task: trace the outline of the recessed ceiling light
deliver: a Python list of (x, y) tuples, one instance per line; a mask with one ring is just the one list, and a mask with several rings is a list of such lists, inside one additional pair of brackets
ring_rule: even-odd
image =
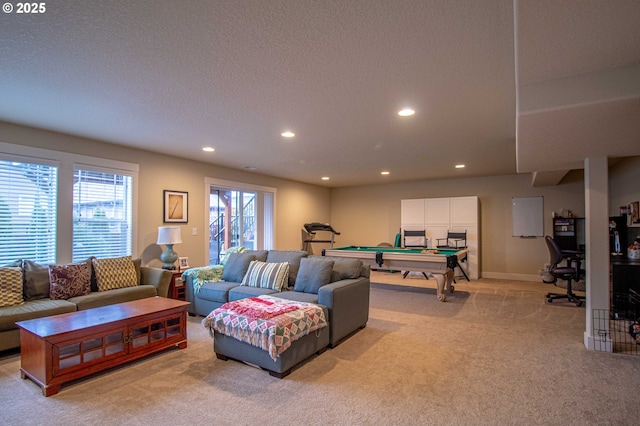
[(388, 171), (383, 171), (379, 174), (384, 175), (388, 175), (391, 173)]
[(295, 137), (295, 133), (294, 133), (290, 131), (286, 131), (282, 133), (281, 132), (281, 136), (288, 138), (292, 138)]
[(201, 149), (204, 151), (207, 152), (213, 152), (216, 150), (212, 147), (205, 147)]
[(252, 171), (256, 171), (257, 169), (256, 167), (250, 166), (244, 166), (243, 168), (246, 170)]
[(327, 181), (331, 179), (327, 176), (325, 176), (321, 178), (322, 180)]
[(460, 169), (465, 168), (465, 164), (459, 164), (455, 165), (455, 168)]
[(411, 116), (415, 114), (415, 112), (413, 109), (409, 108), (407, 108), (400, 110), (398, 113), (399, 116)]

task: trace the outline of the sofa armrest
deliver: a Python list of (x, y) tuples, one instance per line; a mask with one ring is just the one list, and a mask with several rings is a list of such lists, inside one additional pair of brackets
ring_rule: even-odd
[(361, 277), (353, 279), (345, 279), (320, 287), (318, 293), (318, 303), (327, 307), (329, 311), (329, 322), (331, 330), (330, 341), (330, 346), (335, 346), (344, 338), (356, 330), (365, 326), (368, 320), (369, 314), (370, 286), (370, 281), (368, 277)]
[(151, 285), (155, 287), (159, 296), (168, 297), (169, 288), (172, 277), (172, 272), (168, 270), (153, 267), (141, 266), (140, 270), (141, 274), (140, 285)]
[(185, 300), (192, 303), (194, 302), (194, 284), (193, 282), (194, 280), (192, 276), (183, 274), (183, 279), (185, 287)]

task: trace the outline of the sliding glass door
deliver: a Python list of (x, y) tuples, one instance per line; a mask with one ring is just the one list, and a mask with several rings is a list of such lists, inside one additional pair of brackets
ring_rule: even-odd
[(240, 183), (226, 187), (231, 182), (223, 182), (217, 181), (208, 185), (209, 223), (209, 264), (218, 264), (228, 248), (242, 247), (253, 250), (271, 248), (273, 243), (273, 214), (275, 189), (267, 188), (249, 187)]

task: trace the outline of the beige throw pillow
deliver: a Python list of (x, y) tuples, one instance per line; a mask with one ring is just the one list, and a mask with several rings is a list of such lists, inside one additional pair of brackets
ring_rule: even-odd
[(24, 304), (23, 293), (23, 278), (22, 269), (19, 267), (0, 267), (0, 307), (19, 305)]
[(98, 291), (106, 291), (119, 288), (138, 286), (136, 270), (131, 256), (123, 256), (125, 257), (100, 259), (94, 258), (92, 260), (93, 266), (95, 273)]

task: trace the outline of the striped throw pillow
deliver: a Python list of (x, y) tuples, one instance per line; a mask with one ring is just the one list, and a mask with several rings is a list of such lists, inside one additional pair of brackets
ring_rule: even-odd
[(271, 289), (277, 291), (281, 291), (286, 284), (288, 279), (289, 270), (289, 266), (288, 262), (278, 263), (269, 263), (257, 261), (251, 261), (247, 271), (243, 278), (241, 285), (262, 288)]
[(16, 305), (20, 305), (24, 303), (23, 294), (23, 278), (22, 269), (19, 267), (0, 267), (0, 307), (3, 307)]

